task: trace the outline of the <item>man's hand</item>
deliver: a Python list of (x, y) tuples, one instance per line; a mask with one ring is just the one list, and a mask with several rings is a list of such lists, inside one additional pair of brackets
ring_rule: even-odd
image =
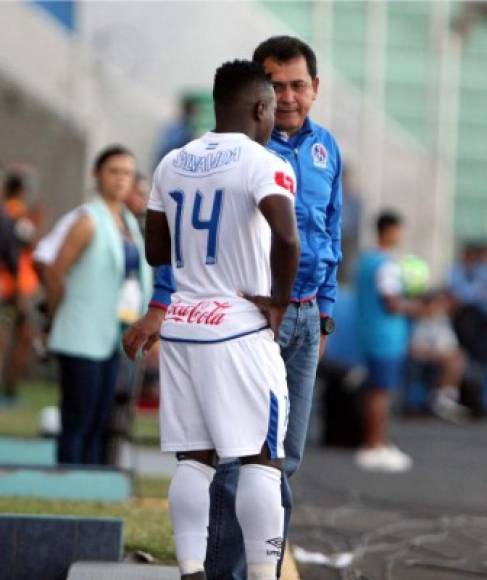
[(319, 354), (319, 361), (323, 357), (327, 343), (328, 335), (326, 335), (322, 334), (321, 336), (320, 334)]
[(256, 305), (266, 318), (277, 340), (279, 327), (286, 311), (287, 305), (276, 303), (274, 298), (265, 296), (252, 296), (243, 293), (242, 297)]
[(142, 349), (144, 353), (149, 351), (155, 342), (159, 338), (160, 328), (165, 316), (165, 310), (153, 307), (148, 310), (146, 315), (129, 327), (123, 337), (123, 347), (125, 352), (130, 359), (134, 360), (139, 349)]

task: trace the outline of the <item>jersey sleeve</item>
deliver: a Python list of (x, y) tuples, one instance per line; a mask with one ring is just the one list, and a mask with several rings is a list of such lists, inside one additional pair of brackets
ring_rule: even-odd
[(154, 173), (152, 186), (147, 205), (148, 209), (160, 212), (164, 212), (165, 210), (163, 197), (160, 188), (162, 181), (163, 165), (164, 159), (157, 167)]
[(294, 201), (294, 197), (296, 189), (296, 178), (292, 166), (284, 160), (273, 154), (263, 150), (261, 155), (255, 157), (250, 168), (248, 185), (250, 194), (258, 205), (266, 196), (278, 194), (283, 195)]
[(377, 270), (376, 277), (376, 283), (377, 289), (382, 296), (399, 296), (402, 292), (401, 271), (399, 265), (391, 261), (387, 261)]

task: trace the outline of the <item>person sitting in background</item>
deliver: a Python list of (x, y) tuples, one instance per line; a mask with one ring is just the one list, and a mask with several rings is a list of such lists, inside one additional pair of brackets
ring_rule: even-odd
[(487, 261), (485, 255), (485, 249), (483, 245), (479, 243), (468, 243), (463, 247), (461, 258), (452, 267), (449, 273), (448, 280), (448, 290), (457, 303), (464, 306), (469, 305), (474, 306), (487, 313)]
[(468, 417), (468, 410), (464, 406), (459, 404), (459, 389), (465, 367), (465, 357), (461, 350), (456, 336), (450, 322), (449, 313), (449, 303), (447, 295), (441, 291), (427, 293), (422, 299), (424, 306), (424, 313), (414, 324), (411, 336), (410, 357), (413, 364), (432, 374), (437, 387), (431, 407), (433, 412), (443, 419), (455, 422), (462, 422)]
[(460, 260), (453, 265), (448, 278), (448, 291), (454, 302), (453, 322), (460, 344), (471, 359), (482, 365), (487, 365), (487, 262), (485, 244), (477, 243), (469, 243), (464, 246)]
[(377, 239), (377, 247), (362, 254), (359, 260), (356, 279), (357, 301), (357, 330), (361, 349), (368, 372), (368, 382), (369, 386), (365, 401), (365, 438), (364, 447), (357, 452), (356, 458), (358, 466), (364, 469), (391, 472), (404, 472), (412, 466), (412, 458), (390, 444), (387, 434), (387, 428), (391, 391), (400, 385), (405, 360), (409, 342), (409, 333), (407, 316), (414, 316), (421, 312), (421, 305), (418, 300), (404, 299), (400, 265), (393, 259), (393, 252), (401, 243), (403, 232), (403, 224), (401, 216), (393, 212), (384, 212), (379, 215), (376, 223)]
[(95, 198), (84, 206), (67, 233), (59, 251), (45, 278), (49, 310), (53, 318), (48, 348), (58, 356), (61, 378), (61, 433), (58, 446), (58, 463), (79, 463), (98, 464), (103, 462), (103, 439), (112, 406), (119, 358), (120, 319), (133, 320), (146, 306), (146, 300), (151, 290), (151, 272), (144, 259), (144, 243), (136, 219), (123, 205), (132, 187), (135, 174), (135, 158), (129, 150), (121, 146), (112, 146), (102, 151), (95, 160), (94, 168), (97, 190)]

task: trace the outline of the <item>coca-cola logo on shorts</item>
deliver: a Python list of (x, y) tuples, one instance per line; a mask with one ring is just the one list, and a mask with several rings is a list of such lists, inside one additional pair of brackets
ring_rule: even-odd
[(173, 303), (168, 307), (165, 318), (166, 321), (171, 320), (177, 322), (181, 322), (191, 324), (199, 324), (217, 326), (222, 323), (229, 308), (232, 308), (230, 303), (215, 301), (201, 301), (195, 304), (186, 304), (182, 302), (177, 302)]

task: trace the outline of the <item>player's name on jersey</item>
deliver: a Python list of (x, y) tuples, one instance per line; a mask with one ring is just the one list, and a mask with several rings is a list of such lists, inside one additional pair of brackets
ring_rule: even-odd
[(195, 304), (188, 304), (181, 302), (174, 302), (168, 307), (165, 318), (165, 322), (170, 321), (192, 324), (218, 326), (224, 321), (227, 314), (232, 305), (227, 302), (213, 301), (201, 301)]
[(175, 168), (182, 170), (186, 172), (203, 174), (208, 173), (222, 167), (238, 162), (241, 152), (241, 147), (232, 147), (234, 148), (219, 151), (211, 152), (205, 155), (201, 156), (189, 153), (183, 149), (176, 156), (172, 163)]

